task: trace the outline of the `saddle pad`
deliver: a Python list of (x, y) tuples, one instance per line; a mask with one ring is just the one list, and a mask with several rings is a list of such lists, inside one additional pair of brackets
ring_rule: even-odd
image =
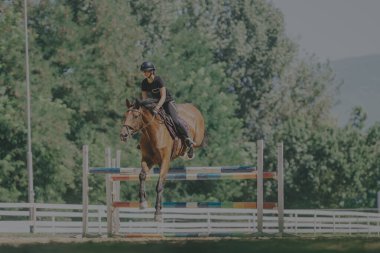
[[(159, 114), (163, 120), (173, 140), (177, 138), (182, 138), (179, 134), (174, 122), (170, 116), (162, 109), (159, 112)], [(189, 126), (186, 121), (179, 117), (179, 121), (181, 121), (181, 122), (186, 129), (187, 132), (191, 132), (189, 130)]]

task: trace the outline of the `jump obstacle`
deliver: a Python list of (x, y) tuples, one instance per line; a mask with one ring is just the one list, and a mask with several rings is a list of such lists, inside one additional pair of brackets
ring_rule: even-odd
[[(173, 208), (245, 208), (257, 210), (256, 220), (258, 236), (263, 234), (263, 209), (270, 209), (277, 208), (278, 226), (278, 234), (282, 236), (284, 229), (284, 190), (283, 175), (284, 171), (283, 160), (283, 143), (277, 144), (277, 172), (264, 172), (264, 142), (260, 139), (257, 143), (257, 167), (247, 166), (205, 167), (193, 167), (171, 168), (167, 176), (167, 180), (172, 181), (197, 180), (241, 180), (246, 179), (253, 180), (257, 180), (257, 191), (256, 202), (163, 202), (163, 211)], [(89, 167), (89, 150), (87, 145), (83, 145), (83, 186), (82, 190), (83, 194), (83, 224), (82, 234), (85, 238), (88, 234), (88, 207), (89, 203), (88, 192), (89, 192), (88, 179), (89, 174), (105, 174), (106, 182), (107, 218), (107, 232), (108, 236), (119, 233), (120, 224), (119, 213), (119, 208), (139, 208), (139, 202), (124, 202), (120, 201), (120, 181), (138, 181), (141, 168), (121, 168), (120, 163), (121, 150), (116, 152), (116, 159), (111, 159), (111, 149), (107, 148), (105, 154), (105, 167)], [(272, 179), (277, 180), (278, 203), (264, 202), (264, 198), (263, 179)], [(212, 233), (166, 233), (165, 236), (183, 236), (187, 237), (196, 236), (212, 236)], [(128, 232), (127, 237), (152, 237), (163, 236), (159, 234), (149, 234)], [(153, 168), (145, 180), (157, 180), (159, 173), (159, 168)], [(228, 236), (233, 235), (230, 233), (224, 233), (217, 236)]]

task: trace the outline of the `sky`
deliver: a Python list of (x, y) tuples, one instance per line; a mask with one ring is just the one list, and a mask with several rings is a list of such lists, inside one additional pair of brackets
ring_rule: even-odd
[(351, 57), (355, 57), (376, 54), (380, 54), (380, 0), (268, 0), (281, 10), (284, 15), (287, 35), (299, 44), (301, 53), (315, 54), (322, 60), (328, 59), (333, 61)]

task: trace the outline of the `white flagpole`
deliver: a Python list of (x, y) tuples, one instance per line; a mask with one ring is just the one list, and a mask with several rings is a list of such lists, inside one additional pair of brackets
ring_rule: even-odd
[(28, 127), (27, 134), (27, 141), (28, 147), (27, 158), (28, 180), (28, 199), (30, 204), (32, 204), (30, 210), (30, 219), (31, 223), (30, 228), (30, 232), (34, 234), (35, 214), (34, 200), (33, 173), (32, 147), (31, 140), (31, 112), (30, 89), (29, 66), (29, 56), (28, 33), (28, 29), (27, 4), (27, 0), (24, 0), (24, 15), (25, 37), (25, 59), (26, 79), (27, 101), (27, 123)]

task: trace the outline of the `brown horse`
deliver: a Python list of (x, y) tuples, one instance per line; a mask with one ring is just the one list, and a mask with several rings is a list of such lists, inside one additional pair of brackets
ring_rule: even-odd
[[(120, 135), (121, 140), (125, 141), (134, 134), (140, 132), (142, 133), (140, 140), (140, 148), (142, 157), (141, 162), (141, 171), (139, 175), (140, 185), (139, 195), (140, 201), (140, 209), (144, 209), (147, 205), (145, 187), (145, 179), (151, 168), (155, 165), (159, 165), (160, 169), (159, 177), (156, 187), (155, 221), (162, 221), (162, 215), (161, 211), (162, 205), (162, 196), (166, 177), (169, 170), (170, 161), (178, 157), (183, 154), (183, 148), (178, 148), (162, 120), (161, 116), (155, 116), (151, 113), (156, 101), (152, 99), (142, 101), (136, 100), (132, 105), (127, 98), (126, 103), (127, 109)], [(205, 136), (205, 125), (203, 117), (200, 111), (191, 104), (179, 104), (177, 107), (178, 115), (187, 123), (189, 134), (195, 143), (194, 148), (202, 146)]]

